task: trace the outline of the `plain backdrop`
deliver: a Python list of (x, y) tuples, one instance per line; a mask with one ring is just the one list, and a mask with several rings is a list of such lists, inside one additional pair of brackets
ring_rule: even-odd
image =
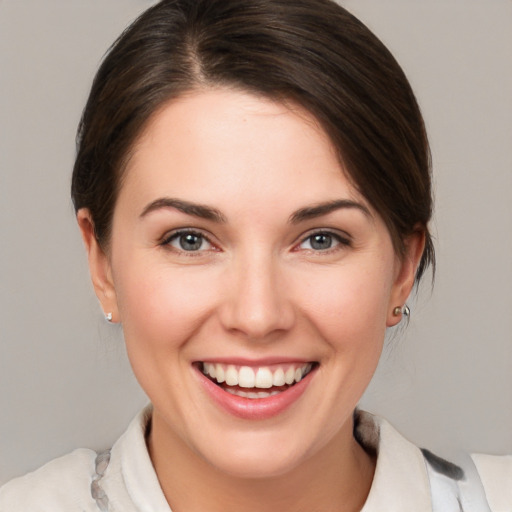
[[(424, 113), (431, 140), (435, 176), (436, 216), (433, 224), (438, 254), (438, 273), (433, 293), (428, 282), (411, 301), (412, 317), (408, 328), (391, 333), (379, 370), (361, 404), (367, 409), (385, 416), (412, 441), (446, 456), (459, 449), (497, 453), (512, 452), (512, 6), (511, 0), (347, 0), (342, 4), (361, 18), (390, 47), (409, 77)], [(90, 285), (85, 256), (74, 219), (69, 193), (76, 127), (94, 74), (105, 50), (131, 19), (154, 2), (143, 0), (0, 0), (0, 482), (25, 472), (77, 447), (104, 448), (110, 446), (146, 400), (130, 372), (119, 327), (106, 325)]]

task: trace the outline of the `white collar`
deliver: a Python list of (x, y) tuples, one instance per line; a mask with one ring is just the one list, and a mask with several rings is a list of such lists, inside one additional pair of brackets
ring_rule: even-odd
[[(377, 453), (377, 463), (374, 478), (368, 498), (361, 512), (381, 512), (385, 511), (402, 512), (432, 512), (429, 481), (424, 458), (420, 450), (397, 432), (386, 420), (362, 411), (356, 411), (356, 437), (366, 449)], [(171, 512), (162, 490), (150, 459), (145, 440), (145, 436), (151, 416), (152, 409), (149, 405), (139, 413), (130, 424), (127, 430), (113, 446), (109, 467), (102, 482), (102, 487), (108, 496), (113, 510), (127, 512)]]
[(377, 454), (377, 462), (374, 477), (368, 498), (361, 512), (381, 512), (385, 511), (402, 512), (432, 512), (432, 506), (429, 479), (424, 458), (420, 450), (401, 435), (384, 419), (363, 411), (356, 411), (356, 436), (361, 444), (368, 450), (374, 450)]
[[(102, 482), (102, 488), (108, 496), (111, 509), (116, 512), (171, 512), (160, 485), (148, 452), (146, 442), (146, 432), (151, 419), (152, 406), (148, 405), (134, 418), (125, 432), (112, 447), (109, 467)], [(108, 471), (111, 470), (111, 477)]]

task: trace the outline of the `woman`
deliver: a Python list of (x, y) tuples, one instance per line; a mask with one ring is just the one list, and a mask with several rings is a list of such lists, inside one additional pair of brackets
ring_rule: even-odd
[[(181, 1), (163, 1), (147, 11), (115, 44), (97, 74), (81, 123), (72, 194), (97, 296), (108, 320), (122, 325), (131, 364), (152, 405), (136, 418), (124, 436), (107, 452), (77, 451), (2, 489), (0, 503), (7, 510), (156, 510), (265, 510), (277, 504), (287, 510), (487, 510), (485, 495), (475, 467), (460, 468), (412, 446), (383, 421), (354, 410), (378, 363), (386, 328), (400, 323), (407, 314), (406, 297), (435, 258), (428, 226), (432, 210), (428, 145), (421, 115), (406, 79), (391, 55), (368, 30), (341, 8), (326, 0), (292, 1)], [(485, 484), (489, 459), (478, 462)]]

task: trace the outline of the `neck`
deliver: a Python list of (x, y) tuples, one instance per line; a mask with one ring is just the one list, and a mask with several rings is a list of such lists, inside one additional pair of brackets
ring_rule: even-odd
[(174, 512), (240, 512), (261, 512), (278, 507), (284, 510), (330, 512), (353, 512), (360, 511), (369, 493), (376, 461), (364, 451), (352, 435), (353, 425), (351, 417), (327, 445), (285, 474), (266, 478), (242, 478), (222, 472), (200, 457), (154, 416), (148, 443), (150, 455), (166, 499)]

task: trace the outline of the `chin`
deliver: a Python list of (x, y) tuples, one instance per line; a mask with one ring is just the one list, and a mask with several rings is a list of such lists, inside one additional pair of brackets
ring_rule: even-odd
[(297, 454), (283, 454), (273, 451), (268, 453), (260, 450), (243, 450), (241, 451), (233, 450), (228, 457), (216, 457), (213, 463), (217, 470), (232, 477), (243, 479), (260, 479), (275, 478), (289, 473), (299, 466), (302, 458)]
[(250, 432), (232, 432), (210, 438), (210, 442), (205, 442), (203, 451), (199, 446), (197, 452), (211, 466), (215, 467), (219, 471), (229, 476), (244, 479), (261, 479), (278, 477), (292, 472), (307, 460), (311, 453), (315, 451), (315, 443), (305, 431), (303, 436), (295, 427), (292, 431), (288, 428), (280, 430), (271, 429), (264, 431), (254, 430)]

